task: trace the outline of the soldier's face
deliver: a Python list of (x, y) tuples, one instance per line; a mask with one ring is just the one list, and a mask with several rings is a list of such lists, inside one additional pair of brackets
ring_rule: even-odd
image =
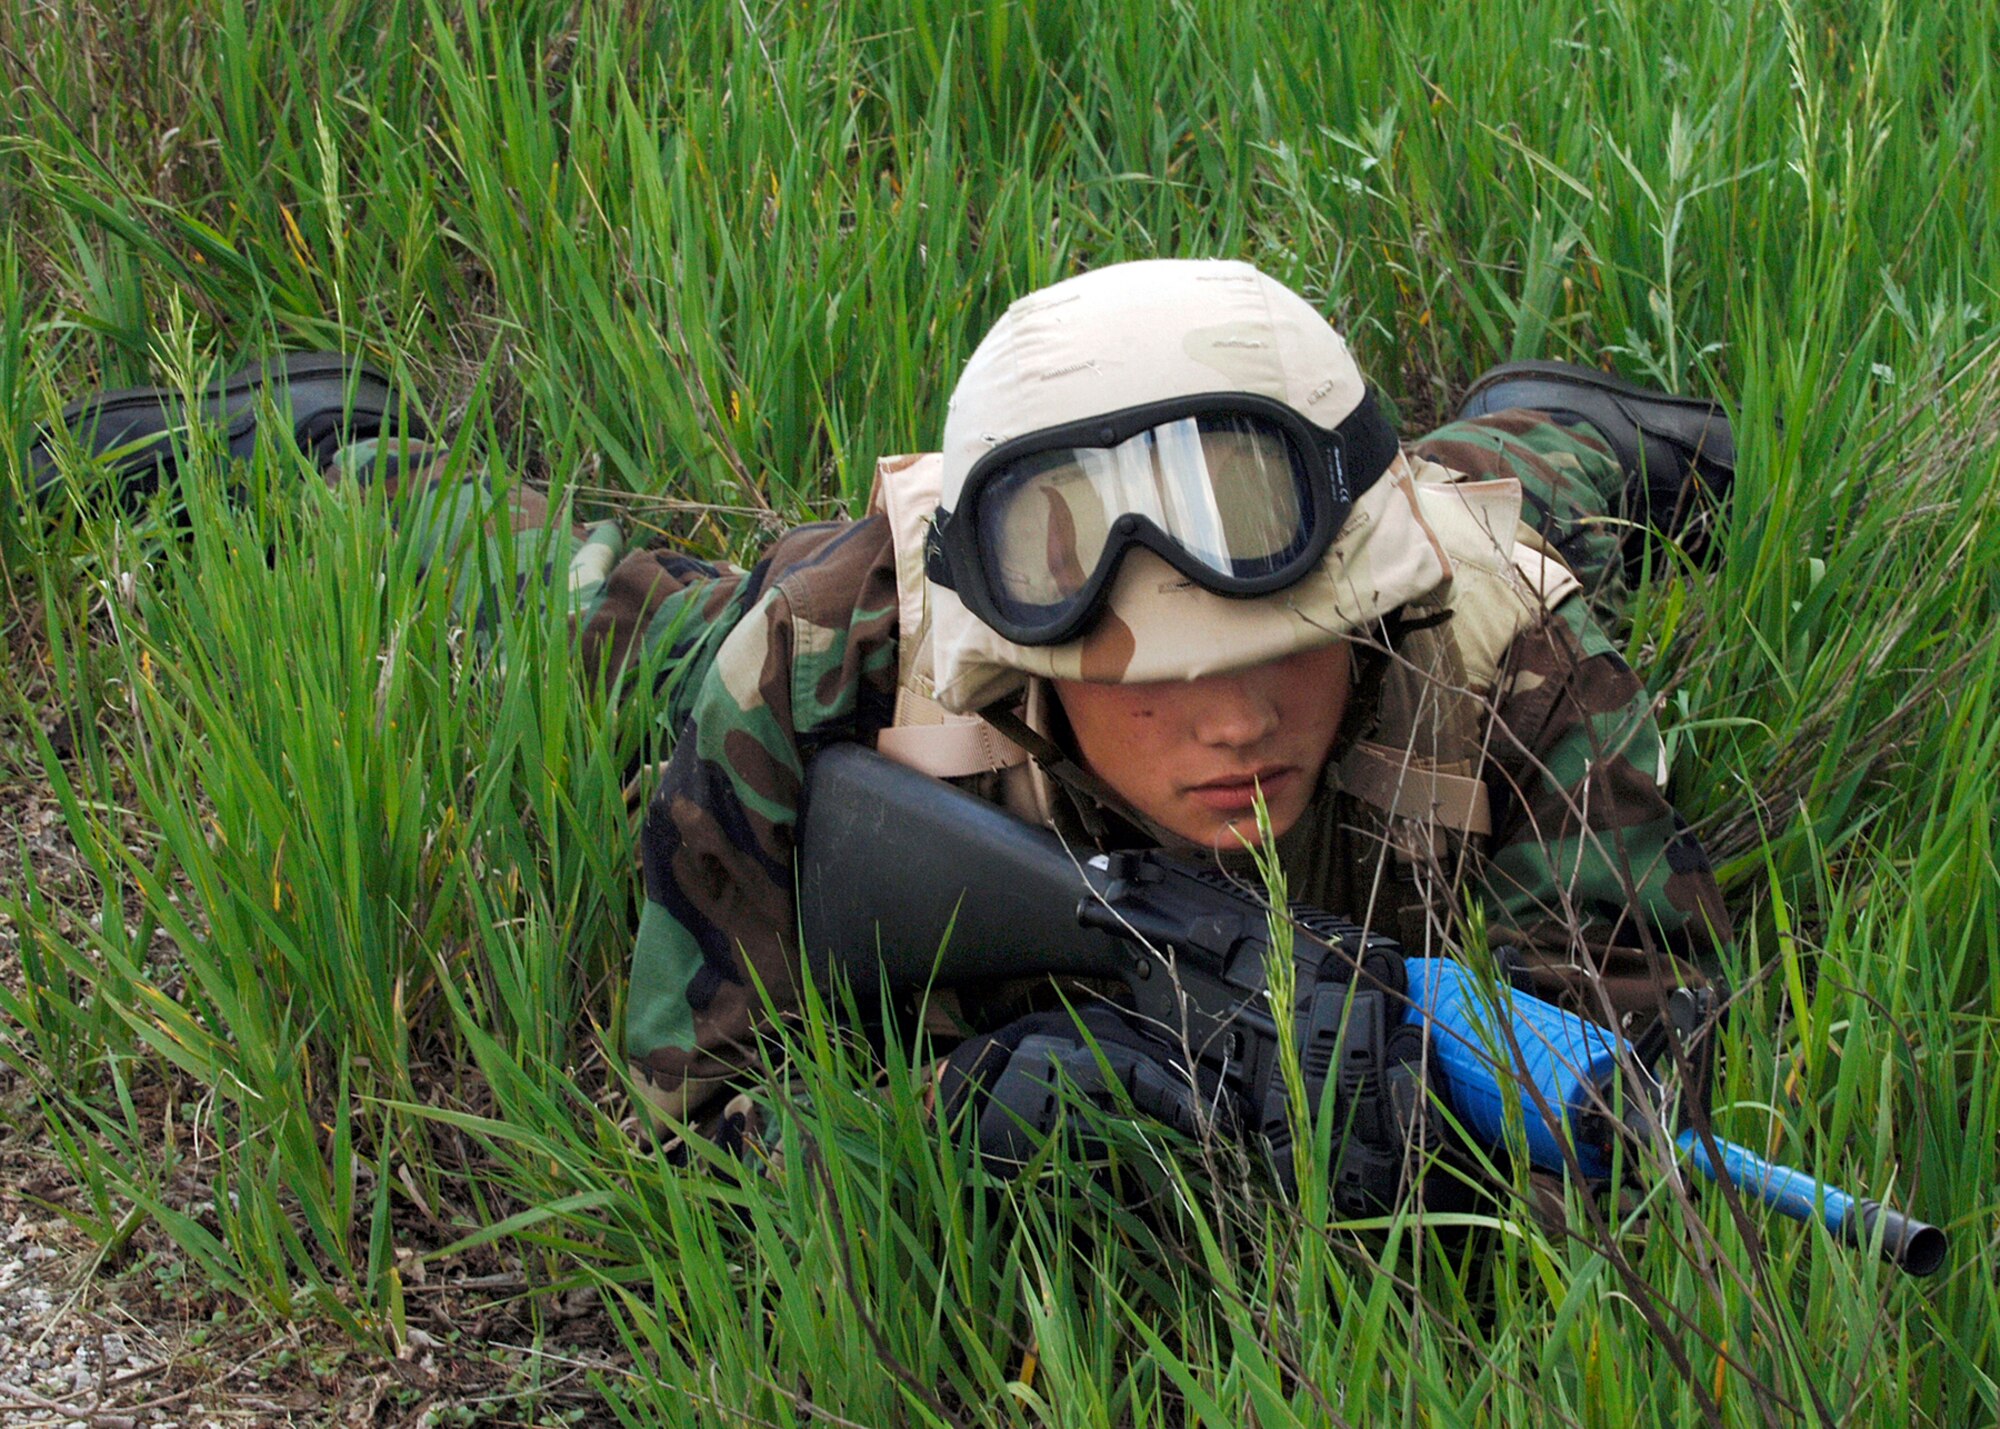
[(1343, 642), (1238, 672), (1192, 680), (1119, 685), (1057, 679), (1053, 683), (1087, 767), (1159, 826), (1197, 846), (1229, 850), (1258, 840), (1252, 804), (1261, 787), (1275, 835), (1286, 833), (1310, 804), (1346, 709), (1350, 685), (1350, 648)]

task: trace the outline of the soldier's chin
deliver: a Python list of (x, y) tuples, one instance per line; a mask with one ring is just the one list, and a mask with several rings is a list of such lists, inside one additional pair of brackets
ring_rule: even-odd
[[(1171, 820), (1155, 818), (1155, 822), (1167, 832), (1174, 835), (1188, 847), (1226, 853), (1257, 847), (1261, 841), (1254, 808), (1237, 813), (1226, 814), (1204, 811), (1198, 816), (1191, 811)], [(1299, 811), (1269, 808), (1272, 839), (1281, 838), (1298, 821)]]

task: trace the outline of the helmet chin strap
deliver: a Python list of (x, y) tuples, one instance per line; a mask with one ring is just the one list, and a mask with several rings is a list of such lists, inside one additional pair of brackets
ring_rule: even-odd
[(1054, 741), (1028, 724), (1010, 701), (1001, 701), (977, 711), (977, 715), (1022, 749), (1064, 793), (1087, 836), (1101, 848), (1113, 847), (1118, 841), (1106, 815), (1126, 824), (1157, 847), (1186, 847), (1189, 841), (1170, 832), (1142, 813), (1105, 781), (1090, 771)]

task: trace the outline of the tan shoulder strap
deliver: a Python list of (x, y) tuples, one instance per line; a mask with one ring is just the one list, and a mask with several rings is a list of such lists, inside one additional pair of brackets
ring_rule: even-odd
[(1404, 752), (1366, 741), (1357, 741), (1343, 758), (1338, 773), (1342, 790), (1395, 817), (1439, 825), (1456, 833), (1479, 836), (1491, 835), (1492, 827), (1489, 791), (1479, 778), (1427, 766)]
[(1341, 790), (1390, 818), (1462, 837), (1487, 837), (1492, 833), (1491, 794), (1476, 773), (1484, 754), (1486, 717), (1502, 665), (1515, 639), (1581, 588), (1576, 578), (1520, 521), (1521, 488), (1515, 480), (1464, 481), (1439, 466), (1423, 468), (1418, 495), (1451, 563), (1452, 577), (1418, 613), (1429, 617), (1402, 640), (1385, 673), (1369, 737), (1352, 745), (1337, 771)]
[(1563, 601), (1582, 590), (1582, 582), (1559, 557), (1547, 551), (1539, 542), (1532, 544), (1525, 539), (1516, 542), (1511, 554), (1513, 566), (1545, 610), (1553, 611)]
[[(945, 721), (940, 723), (897, 725), (879, 731), (875, 748), (889, 758), (933, 777), (949, 779), (1008, 769), (1027, 760), (1027, 754), (981, 718), (948, 714), (935, 705)], [(899, 713), (904, 704), (899, 696)]]
[(869, 501), (869, 513), (882, 515), (889, 525), (897, 576), (899, 635), (899, 684), (907, 686), (919, 653), (927, 645), (929, 625), (923, 569), (923, 546), (942, 487), (942, 457), (937, 452), (884, 457), (878, 461)]
[(923, 568), (923, 545), (942, 485), (942, 459), (936, 452), (888, 457), (878, 463), (869, 509), (884, 516), (890, 527), (898, 587), (898, 687), (892, 726), (877, 735), (877, 751), (925, 774), (948, 779), (1002, 770), (1024, 762), (1028, 755), (978, 716), (953, 714), (935, 700), (930, 625)]

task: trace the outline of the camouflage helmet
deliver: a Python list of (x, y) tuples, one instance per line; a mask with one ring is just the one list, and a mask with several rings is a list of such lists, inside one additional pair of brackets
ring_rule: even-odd
[[(1186, 406), (1204, 411), (1237, 398), (1293, 428), (1329, 436), (1366, 427), (1373, 401), (1343, 339), (1303, 298), (1247, 264), (1231, 261), (1153, 260), (1110, 266), (1050, 286), (1016, 301), (978, 345), (953, 392), (945, 425), (938, 527), (948, 528), (983, 457), (1034, 444), (1038, 434), (1091, 430), (1097, 420)], [(1334, 642), (1439, 586), (1449, 569), (1418, 509), (1411, 468), (1378, 418), (1374, 468), (1334, 510), (1318, 548), (1271, 590), (1246, 582), (1224, 592), (1159, 538), (1121, 550), (1102, 564), (1094, 622), (1059, 643), (1028, 643), (1001, 633), (992, 600), (962, 594), (944, 572), (933, 531), (930, 592), (936, 697), (953, 711), (974, 711), (1014, 692), (1032, 675), (1122, 684), (1192, 678), (1250, 667)], [(1058, 502), (1059, 518), (1029, 514), (1023, 545), (1073, 536), (1074, 513)], [(1125, 429), (1104, 426), (1106, 446)]]

